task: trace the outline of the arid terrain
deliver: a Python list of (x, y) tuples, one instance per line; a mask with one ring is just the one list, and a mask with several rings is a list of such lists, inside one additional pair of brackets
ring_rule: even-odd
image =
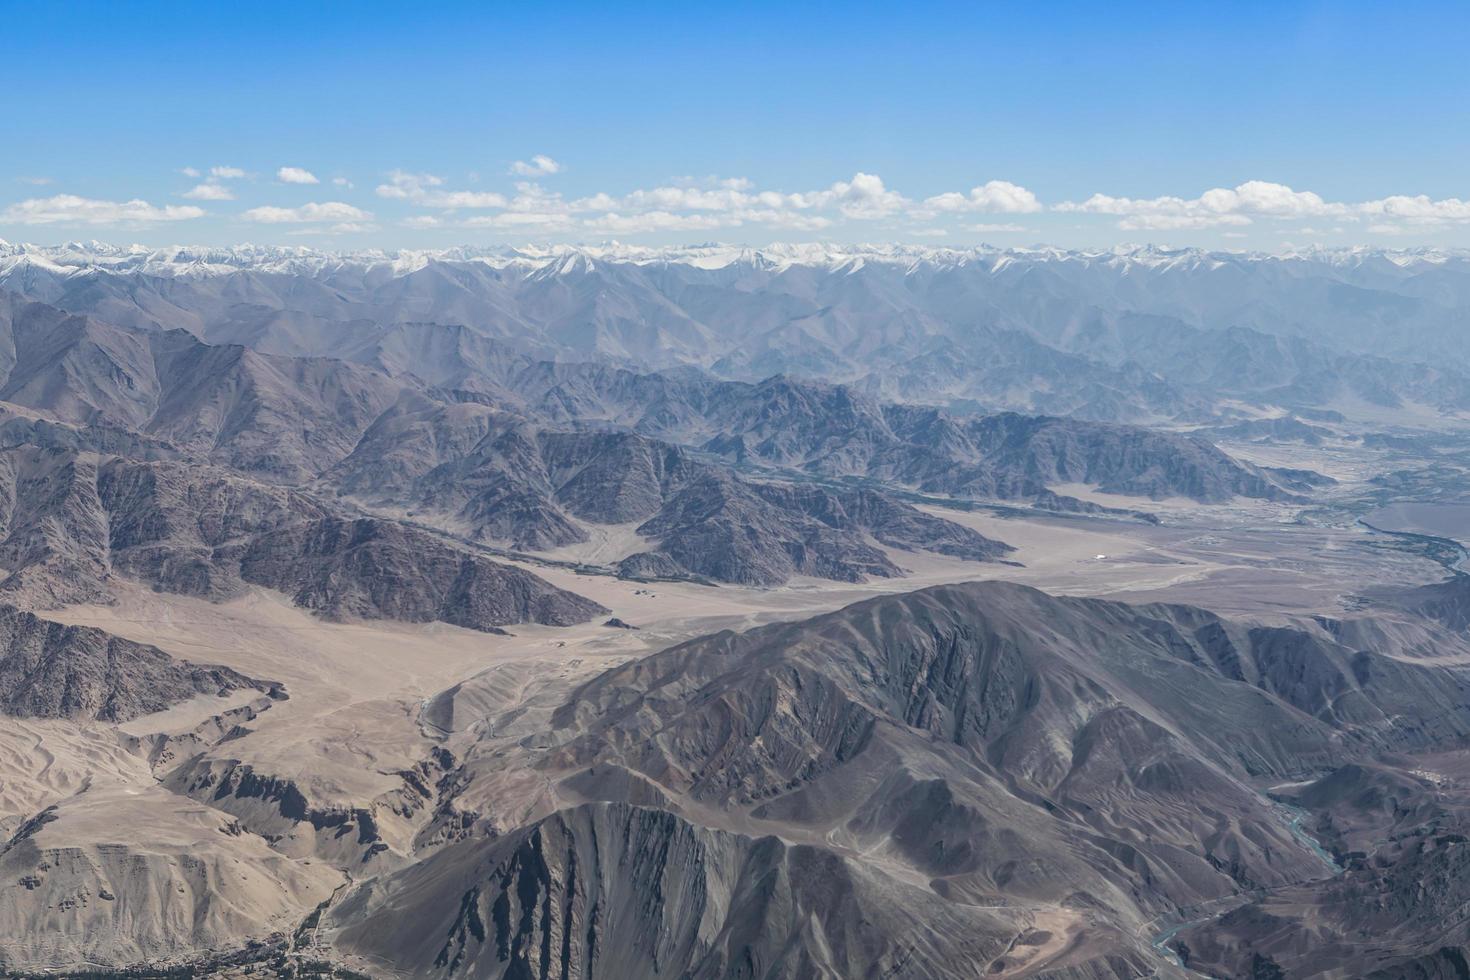
[[(1085, 342), (1005, 327), (986, 341), (1043, 373), (1020, 388), (982, 385), (983, 344), (965, 387), (934, 388), (904, 346), (953, 341), (943, 305), (975, 269), (931, 255), (922, 276), (949, 284), (915, 307), (930, 326), (875, 352), (857, 352), (848, 260), (693, 262), (576, 252), (540, 257), (306, 261), (15, 249), (0, 273), (0, 582), (0, 970), (16, 974), (561, 978), (827, 978), (1458, 977), (1470, 935), (1464, 845), (1470, 834), (1470, 585), (1460, 567), (1470, 543), (1470, 385), (1404, 360), (1368, 391), (1372, 354), (1293, 343), (1296, 375), (1250, 385), (1235, 375), (1199, 382), (1192, 357), (1148, 347), (1151, 325), (1122, 318)], [(695, 344), (736, 321), (730, 284), (825, 318), (826, 331), (720, 332), (722, 349)], [(1226, 341), (1192, 326), (1196, 357)], [(895, 269), (872, 259), (869, 287), (890, 284)], [(1148, 385), (1132, 375), (1145, 348), (1155, 355)], [(1091, 398), (1065, 387), (1085, 363)], [(1169, 276), (1141, 256), (1135, 274)]]

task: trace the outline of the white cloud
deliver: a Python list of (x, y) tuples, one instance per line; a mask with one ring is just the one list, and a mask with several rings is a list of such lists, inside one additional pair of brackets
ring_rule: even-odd
[[(739, 178), (711, 183), (708, 187), (669, 186), (637, 191), (618, 197), (603, 192), (569, 201), (531, 181), (518, 183), (516, 195), (503, 203), (503, 213), (466, 218), (459, 227), (490, 229), (533, 229), (539, 231), (576, 230), (612, 234), (633, 234), (661, 231), (704, 231), (750, 224), (815, 232), (833, 224), (829, 217), (800, 210), (799, 196), (770, 193), (748, 193), (749, 182)], [(421, 204), (440, 200), (460, 205), (466, 192), (430, 191), (417, 196)]]
[(827, 209), (835, 206), (844, 217), (863, 220), (886, 217), (906, 207), (909, 203), (900, 193), (887, 189), (880, 176), (859, 172), (849, 181), (838, 181), (826, 190), (807, 194), (787, 195), (797, 209)]
[(1195, 229), (1223, 225), (1251, 224), (1251, 218), (1243, 214), (1226, 212), (1207, 204), (1206, 200), (1213, 191), (1199, 198), (1188, 200), (1176, 197), (1160, 197), (1148, 199), (1119, 198), (1097, 193), (1081, 203), (1064, 202), (1055, 206), (1056, 211), (1120, 216), (1118, 227), (1126, 230), (1149, 229)]
[(1056, 211), (1113, 215), (1120, 216), (1119, 227), (1126, 230), (1143, 229), (1195, 229), (1225, 225), (1243, 225), (1252, 223), (1252, 217), (1305, 217), (1347, 214), (1350, 208), (1346, 205), (1329, 203), (1315, 193), (1295, 190), (1285, 185), (1264, 181), (1247, 181), (1232, 189), (1214, 188), (1192, 199), (1169, 196), (1139, 199), (1097, 194), (1080, 203), (1066, 202), (1056, 205)]
[(388, 199), (408, 201), (416, 205), (447, 210), (462, 209), (502, 209), (508, 207), (509, 201), (503, 194), (492, 192), (442, 190), (444, 179), (427, 173), (416, 174), (393, 170), (388, 176), (388, 182), (377, 187), (375, 192), (378, 196)]
[(372, 222), (343, 222), (325, 226), (320, 224), (294, 227), (284, 230), (282, 234), (298, 238), (304, 238), (369, 233), (379, 231), (381, 226)]
[[(604, 192), (569, 200), (531, 180), (518, 183), (513, 197), (493, 192), (448, 190), (439, 176), (395, 171), (375, 190), (379, 196), (441, 210), (440, 225), (486, 229), (580, 230), (597, 233), (630, 234), (663, 231), (703, 231), (752, 225), (810, 232), (830, 228), (837, 219), (871, 220), (928, 210), (886, 186), (879, 176), (862, 172), (819, 191), (795, 193), (758, 190), (748, 178), (705, 178), (616, 195)], [(996, 181), (975, 188), (964, 200), (962, 210), (993, 210), (1021, 213), (1040, 208), (1033, 194), (1018, 185)], [(448, 221), (454, 210), (481, 209), (503, 212)], [(435, 227), (427, 222), (414, 222), (413, 227)]]
[[(1046, 206), (1025, 185), (991, 179), (967, 189), (913, 199), (886, 184), (880, 176), (863, 171), (816, 190), (764, 190), (746, 177), (681, 177), (657, 186), (568, 197), (544, 187), (539, 179), (563, 170), (557, 161), (539, 154), (512, 168), (523, 177), (510, 189), (453, 189), (443, 177), (430, 173), (392, 170), (374, 188), (377, 197), (402, 204), (391, 219), (402, 228), (475, 228), (507, 231), (622, 235), (706, 231), (750, 227), (817, 233), (848, 222), (878, 222), (877, 227), (917, 237), (941, 237), (966, 232), (1001, 235), (1037, 232), (1006, 217), (1054, 212), (1093, 222), (1102, 217), (1121, 230), (1164, 232), (1213, 230), (1231, 238), (1252, 227), (1303, 237), (1334, 236), (1365, 229), (1381, 235), (1420, 233), (1470, 224), (1470, 200), (1399, 194), (1355, 202), (1330, 200), (1320, 194), (1269, 181), (1250, 180), (1229, 188), (1211, 188), (1196, 196), (1121, 197), (1102, 194)], [(114, 202), (59, 195), (12, 204), (0, 217), (14, 223), (136, 224), (190, 219), (205, 215), (198, 207), (154, 206), (142, 200)], [(371, 213), (339, 200), (291, 207), (257, 206), (239, 215), (247, 221), (293, 226), (291, 234), (356, 234), (375, 227)], [(181, 197), (198, 202), (235, 200), (235, 180), (257, 178), (238, 167), (216, 166), (205, 172), (187, 166), (178, 172), (194, 176)], [(274, 176), (280, 183), (353, 188), (346, 176), (322, 178), (300, 167), (279, 167)], [(42, 185), (47, 177), (15, 177), (17, 181)]]
[(197, 185), (189, 191), (184, 192), (181, 196), (188, 199), (214, 201), (225, 201), (234, 200), (234, 194), (228, 187), (212, 182), (205, 182)]
[(938, 212), (958, 212), (977, 211), (1003, 213), (1033, 213), (1041, 211), (1042, 207), (1034, 193), (1022, 186), (1003, 180), (993, 180), (971, 189), (968, 195), (951, 192), (928, 198), (923, 202), (926, 209)]
[(1358, 207), (1365, 216), (1395, 218), (1414, 223), (1432, 223), (1470, 221), (1470, 201), (1452, 198), (1435, 201), (1424, 195), (1411, 196), (1395, 195), (1379, 200), (1366, 202)]
[(729, 188), (710, 189), (666, 186), (645, 190), (637, 190), (619, 199), (599, 195), (577, 202), (579, 209), (601, 209), (605, 207), (620, 207), (632, 210), (657, 210), (661, 209), (727, 211), (754, 203), (751, 195), (740, 190)]
[(317, 222), (360, 222), (373, 218), (371, 213), (342, 202), (307, 203), (295, 208), (264, 206), (250, 209), (242, 213), (241, 217), (249, 221), (268, 224)]
[(158, 207), (137, 199), (121, 202), (90, 199), (64, 194), (42, 199), (29, 199), (10, 206), (0, 213), (0, 221), (26, 225), (71, 224), (105, 225), (118, 224), (142, 224), (195, 219), (203, 216), (207, 213), (199, 207), (166, 205)]
[(179, 171), (181, 175), (191, 178), (198, 178), (201, 176), (201, 172), (197, 168), (191, 167), (183, 167)]
[(1470, 202), (1455, 198), (1434, 200), (1425, 195), (1414, 196), (1398, 195), (1357, 203), (1328, 201), (1315, 192), (1295, 190), (1280, 183), (1252, 180), (1231, 188), (1214, 188), (1193, 199), (1172, 196), (1138, 199), (1096, 194), (1081, 202), (1066, 202), (1056, 205), (1056, 211), (1114, 215), (1120, 218), (1117, 226), (1125, 230), (1150, 229), (1196, 229), (1228, 225), (1248, 225), (1256, 218), (1299, 219), (1327, 217), (1350, 221), (1377, 219), (1379, 228), (1386, 229), (1394, 222), (1422, 225), (1470, 221)]
[(319, 179), (310, 171), (303, 168), (287, 166), (283, 166), (278, 169), (276, 176), (279, 182), (289, 184), (313, 185), (319, 183)]
[(55, 182), (53, 178), (42, 176), (21, 176), (16, 178), (18, 182), (34, 186), (46, 186)]
[[(513, 209), (518, 208), (524, 209), (547, 206), (552, 206), (560, 209), (566, 207), (559, 192), (548, 191), (539, 184), (529, 181), (520, 181), (515, 184), (516, 195), (509, 206)], [(611, 202), (612, 198), (605, 194), (593, 195), (597, 200)]]
[(537, 177), (553, 175), (559, 173), (563, 168), (559, 162), (546, 155), (539, 154), (532, 157), (530, 161), (515, 161), (510, 168), (510, 174), (526, 177)]
[[(441, 175), (393, 170), (374, 189), (378, 197), (437, 212), (402, 219), (401, 227), (441, 227), (632, 234), (755, 226), (817, 232), (844, 221), (902, 220), (916, 237), (966, 231), (987, 234), (1031, 233), (1036, 230), (1013, 222), (964, 223), (965, 216), (1038, 214), (1046, 211), (1110, 217), (1119, 229), (1134, 231), (1178, 231), (1240, 229), (1259, 223), (1301, 222), (1332, 229), (1347, 222), (1373, 222), (1378, 229), (1470, 222), (1470, 201), (1399, 195), (1355, 203), (1331, 201), (1319, 194), (1268, 181), (1251, 180), (1229, 188), (1212, 188), (1196, 196), (1123, 197), (1100, 194), (1047, 207), (1032, 190), (1015, 182), (991, 179), (970, 188), (914, 199), (887, 185), (879, 175), (861, 171), (818, 190), (793, 191), (762, 190), (746, 177), (679, 178), (665, 185), (619, 193), (599, 192), (571, 199), (546, 189), (535, 179), (521, 180), (512, 191), (452, 189)], [(245, 213), (252, 221), (361, 223), (362, 218), (312, 217), (306, 208), (257, 208)], [(512, 166), (513, 174), (537, 179), (562, 171), (559, 162), (540, 154)], [(317, 179), (299, 168), (280, 168), (278, 179)], [(351, 187), (350, 180), (331, 178), (335, 186)], [(467, 211), (493, 212), (472, 216)]]
[(387, 173), (388, 181), (376, 187), (375, 192), (380, 198), (418, 201), (427, 193), (429, 188), (442, 186), (444, 182), (443, 178), (427, 173), (411, 173), (398, 170)]
[[(941, 212), (990, 211), (1001, 213), (1031, 213), (1042, 209), (1033, 192), (1007, 181), (991, 181), (973, 188), (968, 194), (941, 195), (919, 205), (887, 186), (878, 175), (861, 172), (816, 191), (793, 193), (758, 189), (748, 177), (683, 179), (672, 184), (618, 194), (600, 192), (570, 200), (530, 179), (517, 183), (513, 196), (491, 191), (450, 190), (441, 176), (393, 170), (375, 190), (377, 196), (441, 211), (441, 224), (468, 228), (568, 230), (625, 234), (681, 230), (700, 231), (749, 225), (815, 232), (831, 227), (836, 220), (874, 220), (897, 216), (932, 218)], [(517, 172), (540, 176), (552, 171), (551, 162), (535, 158)], [(503, 213), (450, 220), (455, 210), (495, 210)], [(426, 222), (418, 222), (413, 227), (432, 227)]]

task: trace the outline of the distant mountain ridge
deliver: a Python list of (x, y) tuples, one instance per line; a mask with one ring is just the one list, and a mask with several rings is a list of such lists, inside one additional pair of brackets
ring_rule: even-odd
[[(128, 463), (148, 463), (160, 487), (179, 479), (164, 463), (186, 464), (230, 500), (276, 501), (240, 532), (255, 539), (286, 524), (361, 516), (333, 501), (340, 493), (372, 507), (391, 524), (395, 507), (478, 542), (540, 552), (588, 541), (590, 525), (635, 525), (638, 546), (610, 559), (623, 574), (640, 578), (691, 577), (769, 587), (801, 574), (846, 581), (902, 575), (903, 563), (883, 549), (932, 552), (975, 562), (1000, 558), (1010, 547), (896, 498), (895, 490), (977, 499), (1033, 501), (1050, 508), (1097, 509), (1053, 494), (1053, 484), (1095, 484), (1105, 492), (1216, 503), (1243, 496), (1292, 502), (1313, 489), (1312, 480), (1241, 464), (1199, 437), (1081, 420), (1004, 414), (976, 416), (883, 402), (855, 387), (776, 376), (757, 383), (717, 379), (692, 368), (642, 373), (601, 363), (552, 361), (466, 329), (403, 324), (377, 333), (372, 348), (344, 349), (362, 363), (316, 354), (263, 353), (249, 346), (203, 341), (186, 330), (123, 326), (0, 292), (0, 440), (0, 475), (17, 488), (9, 511), (0, 500), (0, 565), (13, 572), (3, 587), (46, 604), (104, 598), (114, 569), (191, 594), (229, 593), (241, 576), (219, 537), (162, 537), (142, 550), (116, 535), (133, 518), (106, 496)], [(306, 570), (277, 563), (268, 584), (295, 593)], [(517, 604), (465, 625), (507, 626), (528, 608)]]
[[(891, 246), (780, 245), (757, 249), (713, 245), (670, 249), (606, 246), (337, 253), (275, 247), (150, 249), (75, 242), (65, 246), (0, 245), (0, 289), (125, 326), (186, 329), (203, 340), (298, 356), (365, 350), (403, 324), (457, 326), (557, 361), (595, 359), (641, 371), (692, 365), (746, 381), (784, 372), (805, 378), (858, 383), (888, 399), (975, 403), (982, 408), (1131, 421), (1201, 418), (1218, 409), (1218, 400), (1243, 397), (1262, 405), (1327, 407), (1360, 399), (1376, 405), (1422, 404), (1439, 413), (1470, 410), (1470, 252), (1437, 250), (1304, 250), (1274, 255), (1139, 247), (1099, 251)], [(1253, 358), (1238, 342), (1252, 334), (1294, 345), (1287, 357)], [(1200, 377), (1200, 363), (1226, 367), (1219, 377)]]
[(793, 266), (842, 267), (857, 262), (907, 266), (919, 262), (950, 264), (985, 261), (1000, 265), (1019, 260), (1059, 263), (1095, 262), (1118, 266), (1191, 265), (1232, 260), (1248, 263), (1277, 261), (1315, 263), (1352, 269), (1384, 260), (1410, 270), (1470, 259), (1470, 249), (1423, 246), (1397, 249), (1365, 246), (1288, 248), (1272, 252), (1124, 244), (1096, 249), (1049, 247), (952, 246), (899, 243), (778, 242), (760, 246), (716, 242), (670, 246), (649, 246), (614, 241), (600, 244), (465, 245), (434, 249), (388, 249), (328, 250), (305, 246), (259, 245), (158, 247), (87, 240), (48, 245), (0, 240), (0, 256), (12, 263), (23, 261), (80, 269), (142, 270), (203, 275), (250, 267), (289, 272), (340, 266), (373, 266), (406, 273), (432, 261), (480, 261), (494, 266), (559, 267), (585, 259), (642, 264), (673, 263), (714, 270), (739, 263), (780, 269)]

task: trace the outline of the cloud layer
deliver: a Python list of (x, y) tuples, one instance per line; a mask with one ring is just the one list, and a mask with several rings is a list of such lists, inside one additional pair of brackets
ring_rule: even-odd
[(372, 219), (372, 214), (347, 203), (334, 201), (321, 203), (308, 203), (294, 208), (265, 206), (250, 209), (240, 214), (244, 220), (267, 224), (323, 222), (364, 222)]
[[(693, 232), (752, 226), (816, 233), (842, 222), (902, 222), (927, 220), (940, 213), (983, 212), (1002, 214), (1031, 214), (1043, 210), (1035, 195), (1022, 186), (995, 179), (963, 193), (955, 192), (916, 202), (886, 185), (880, 176), (863, 172), (816, 190), (796, 192), (762, 190), (745, 178), (688, 179), (619, 194), (603, 192), (572, 198), (530, 179), (516, 183), (513, 193), (453, 189), (446, 178), (435, 174), (392, 171), (374, 190), (379, 198), (406, 203), (430, 213), (412, 214), (400, 223), (414, 229), (449, 227), (545, 233), (583, 232), (620, 235), (680, 231)], [(533, 165), (519, 162), (511, 169), (518, 174), (554, 174), (560, 167), (548, 158), (534, 157)], [(997, 230), (1009, 231), (1014, 225), (996, 225)]]
[(22, 225), (74, 224), (83, 225), (144, 225), (193, 219), (204, 216), (205, 210), (195, 206), (155, 206), (143, 200), (113, 201), (91, 199), (67, 194), (59, 194), (48, 198), (27, 200), (11, 205), (0, 213), (0, 221)]
[[(1098, 192), (1081, 199), (1046, 202), (1025, 185), (993, 177), (965, 189), (912, 197), (866, 170), (810, 190), (764, 188), (742, 177), (678, 178), (631, 190), (568, 194), (552, 186), (549, 178), (563, 179), (564, 165), (544, 153), (510, 163), (508, 186), (481, 186), (475, 173), (459, 179), (422, 171), (392, 170), (373, 181), (371, 192), (387, 212), (383, 221), (411, 230), (476, 231), (523, 237), (631, 236), (664, 233), (701, 234), (748, 228), (813, 235), (846, 234), (887, 238), (1038, 234), (1047, 222), (1090, 221), (1094, 227), (1130, 232), (1210, 232), (1229, 239), (1266, 231), (1311, 239), (1350, 234), (1403, 235), (1470, 226), (1470, 200), (1399, 194), (1361, 201), (1335, 201), (1311, 191), (1263, 180), (1249, 180), (1230, 188), (1211, 188), (1191, 197), (1172, 195), (1137, 197)], [(213, 217), (236, 223), (294, 226), (290, 234), (357, 234), (380, 229), (374, 212), (346, 200), (303, 203), (257, 200), (235, 212), (172, 204), (155, 205), (141, 198), (117, 201), (58, 194), (18, 201), (0, 211), (0, 222), (19, 225), (148, 225)], [(177, 172), (196, 182), (172, 192), (182, 199), (219, 205), (245, 197), (323, 184), (314, 172), (297, 166), (278, 166), (272, 182), (237, 166), (218, 164), (205, 169), (183, 167)], [(339, 174), (330, 178), (335, 194), (353, 191), (354, 181)]]
[(1191, 199), (1169, 196), (1141, 199), (1095, 194), (1081, 202), (1064, 202), (1055, 206), (1056, 211), (1119, 216), (1118, 227), (1125, 230), (1150, 229), (1205, 228), (1225, 225), (1246, 226), (1261, 218), (1286, 219), (1330, 218), (1352, 222), (1373, 218), (1413, 225), (1430, 225), (1470, 221), (1470, 202), (1454, 198), (1435, 201), (1424, 195), (1413, 196), (1397, 195), (1358, 203), (1331, 202), (1310, 191), (1297, 191), (1280, 183), (1252, 180), (1231, 189), (1215, 188)]

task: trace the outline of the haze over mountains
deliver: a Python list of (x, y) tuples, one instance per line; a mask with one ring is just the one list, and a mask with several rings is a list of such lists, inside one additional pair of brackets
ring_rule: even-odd
[[(467, 367), (481, 373), (506, 353), (487, 339), (536, 356), (602, 360), (643, 370), (695, 364), (724, 377), (756, 380), (781, 373), (856, 384), (883, 398), (972, 400), (985, 407), (1118, 420), (1177, 418), (1229, 397), (1288, 407), (1410, 403), (1445, 412), (1464, 409), (1470, 375), (1464, 306), (1470, 287), (1470, 258), (1456, 251), (1309, 251), (1278, 256), (1144, 248), (1096, 252), (805, 246), (661, 249), (630, 247), (337, 254), (271, 247), (148, 250), (89, 244), (47, 248), (0, 244), (0, 288), (124, 326), (183, 328), (212, 343), (241, 343), (266, 353), (338, 356), (379, 363), (396, 358), (440, 382)], [(466, 336), (421, 326), (469, 327)]]
[[(1140, 429), (1009, 415), (975, 418), (884, 403), (850, 388), (778, 377), (758, 384), (635, 372), (587, 362), (566, 364), (517, 357), (463, 368), (443, 383), (318, 355), (284, 355), (202, 341), (186, 331), (123, 327), (9, 294), (0, 308), (0, 335), (9, 364), (0, 397), (45, 419), (12, 418), (5, 423), (17, 439), (16, 480), (32, 479), (26, 466), (56, 471), (56, 486), (24, 505), (43, 514), (12, 521), (20, 529), (70, 505), (73, 490), (88, 504), (99, 491), (76, 485), (91, 472), (57, 450), (115, 451), (161, 464), (168, 460), (205, 461), (268, 483), (352, 496), (368, 504), (422, 511), (446, 530), (520, 549), (543, 550), (587, 541), (584, 523), (634, 526), (649, 549), (615, 556), (629, 574), (777, 584), (798, 573), (847, 580), (899, 574), (899, 566), (864, 542), (864, 534), (890, 546), (982, 560), (1001, 555), (1005, 547), (876, 490), (809, 485), (802, 489), (753, 482), (731, 467), (804, 480), (865, 480), (932, 493), (1028, 500), (1067, 510), (1090, 506), (1052, 494), (1050, 484), (1091, 483), (1115, 493), (1218, 501), (1238, 494), (1269, 499), (1287, 498), (1307, 485), (1300, 474), (1272, 473), (1233, 460), (1201, 440)], [(92, 539), (118, 522), (72, 515), (67, 542), (14, 543), (16, 572), (40, 559), (74, 560), (113, 547)], [(283, 504), (294, 516), (323, 505), (305, 499)], [(87, 586), (71, 575), (73, 599)], [(19, 452), (25, 442), (50, 452)]]
[(1456, 976), (1470, 929), (1460, 876), (1470, 799), (1470, 610), (1462, 568), (1470, 536), (1424, 517), (1371, 520), (1391, 501), (1460, 507), (1470, 466), (1470, 256), (1426, 250), (1245, 254), (1127, 249), (1095, 253), (866, 247), (574, 248), (342, 254), (280, 248), (188, 249), (0, 245), (0, 713), (0, 970), (64, 974), (82, 969), (446, 978), (1028, 978)]

